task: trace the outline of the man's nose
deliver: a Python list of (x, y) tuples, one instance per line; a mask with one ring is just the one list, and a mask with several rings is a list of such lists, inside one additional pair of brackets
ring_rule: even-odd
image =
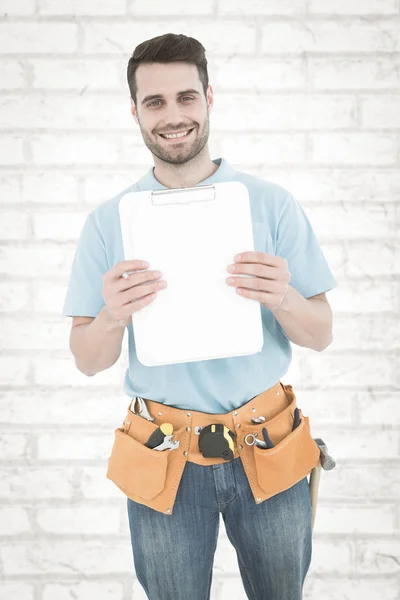
[(166, 129), (171, 128), (171, 130), (176, 131), (182, 126), (184, 127), (185, 120), (181, 112), (180, 107), (172, 106), (167, 108), (165, 115), (165, 122), (169, 125), (167, 125)]

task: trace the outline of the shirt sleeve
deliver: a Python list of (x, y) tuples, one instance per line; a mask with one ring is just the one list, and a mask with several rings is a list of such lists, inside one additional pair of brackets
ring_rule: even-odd
[(337, 286), (337, 282), (330, 269), (308, 218), (302, 206), (292, 195), (288, 194), (287, 201), (280, 216), (277, 229), (276, 246), (276, 255), (283, 257), (288, 261), (288, 266), (291, 276), (290, 285), (306, 298), (331, 290)]
[(87, 217), (80, 234), (72, 265), (70, 277), (62, 312), (63, 316), (79, 316), (96, 317), (105, 303), (102, 295), (103, 275), (109, 270), (107, 257), (103, 238), (96, 221), (93, 210)]

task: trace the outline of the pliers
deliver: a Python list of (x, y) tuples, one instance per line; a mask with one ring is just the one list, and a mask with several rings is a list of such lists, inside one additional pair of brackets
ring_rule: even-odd
[[(130, 407), (131, 412), (140, 416), (152, 422), (154, 422), (154, 417), (152, 417), (148, 410), (145, 402), (143, 398), (141, 397), (134, 397), (132, 400)], [(139, 410), (138, 412), (135, 410), (136, 404), (137, 401), (139, 404)]]
[[(254, 443), (260, 448), (269, 449), (274, 447), (274, 445), (271, 440), (269, 436), (266, 428), (264, 427), (262, 430), (263, 435), (264, 439), (264, 443), (260, 440), (254, 439)], [(294, 421), (292, 431), (299, 425), (300, 421), (300, 414), (299, 409), (297, 406), (294, 412)]]

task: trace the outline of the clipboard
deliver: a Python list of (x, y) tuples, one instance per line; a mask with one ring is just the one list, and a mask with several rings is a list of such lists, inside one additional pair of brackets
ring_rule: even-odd
[[(168, 286), (160, 291), (152, 302), (132, 315), (137, 358), (146, 367), (249, 355), (261, 351), (264, 343), (260, 303), (237, 294), (235, 286), (229, 286), (225, 280), (230, 275), (226, 269), (239, 252), (255, 250), (248, 188), (242, 183), (234, 181), (191, 187), (126, 193), (119, 201), (119, 213), (123, 247), (125, 260), (140, 259), (150, 262), (149, 269), (159, 269)], [(250, 277), (246, 273), (234, 277)]]

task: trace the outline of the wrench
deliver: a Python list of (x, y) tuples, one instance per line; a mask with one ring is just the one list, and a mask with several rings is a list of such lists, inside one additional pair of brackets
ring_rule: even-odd
[(160, 451), (168, 449), (172, 450), (178, 448), (180, 443), (180, 440), (172, 441), (173, 434), (166, 436), (161, 444), (153, 449), (154, 450), (160, 450)]

